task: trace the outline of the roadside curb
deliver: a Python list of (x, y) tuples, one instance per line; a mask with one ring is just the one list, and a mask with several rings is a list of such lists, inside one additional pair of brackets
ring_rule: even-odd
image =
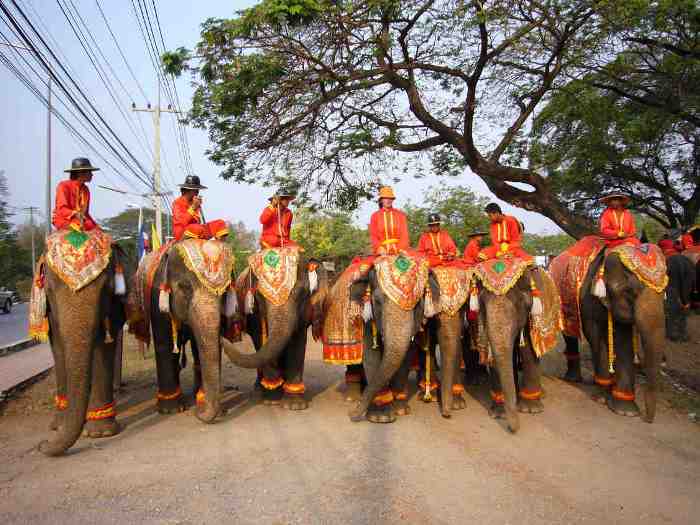
[(6, 356), (13, 353), (30, 348), (41, 343), (36, 339), (30, 338), (26, 338), (4, 346), (0, 347), (0, 357)]

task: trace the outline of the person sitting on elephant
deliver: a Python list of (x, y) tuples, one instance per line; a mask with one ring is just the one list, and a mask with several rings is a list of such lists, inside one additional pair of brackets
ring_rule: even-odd
[(262, 232), (260, 240), (260, 244), (263, 249), (275, 247), (298, 246), (295, 242), (290, 239), (290, 234), (293, 217), (293, 212), (289, 209), (289, 205), (295, 198), (293, 192), (281, 188), (273, 196), (269, 198), (270, 203), (263, 211), (260, 217), (260, 222), (262, 225)]
[(610, 249), (623, 244), (640, 245), (640, 241), (636, 237), (636, 227), (634, 218), (631, 213), (626, 207), (629, 203), (631, 199), (626, 195), (622, 194), (611, 194), (599, 199), (608, 206), (604, 211), (600, 219), (599, 230), (600, 234), (605, 241), (608, 249)]
[(428, 218), (428, 231), (422, 234), (419, 240), (418, 247), (418, 252), (429, 259), (430, 268), (454, 262), (457, 253), (457, 249), (456, 245), (448, 232), (441, 228), (441, 219), (439, 213), (431, 213)]
[(467, 266), (474, 266), (480, 262), (478, 257), (481, 250), (481, 242), (486, 233), (481, 231), (476, 231), (468, 235), (469, 239), (463, 254), (463, 260)]
[(178, 185), (181, 189), (181, 196), (174, 201), (172, 205), (173, 216), (172, 221), (175, 240), (180, 240), (184, 238), (191, 238), (208, 239), (225, 237), (229, 232), (224, 220), (215, 220), (207, 223), (203, 223), (201, 206), (202, 200), (198, 192), (208, 187), (201, 185), (199, 177), (194, 175), (188, 175), (185, 180), (184, 184)]
[(90, 192), (87, 185), (92, 179), (93, 172), (100, 169), (93, 166), (88, 158), (74, 158), (71, 167), (64, 171), (70, 174), (69, 179), (59, 183), (56, 190), (56, 197), (52, 220), (53, 225), (58, 229), (66, 229), (70, 228), (81, 231), (89, 231), (99, 227), (89, 213), (90, 197)]
[(375, 255), (383, 255), (396, 254), (408, 251), (410, 247), (407, 218), (403, 212), (393, 207), (395, 195), (391, 187), (385, 186), (380, 188), (378, 205), (380, 209), (372, 214), (369, 227), (369, 234), (372, 246), (372, 250)]
[(491, 222), (490, 229), (491, 245), (481, 250), (478, 256), (480, 261), (484, 261), (501, 257), (510, 257), (526, 259), (533, 259), (521, 246), (522, 236), (522, 229), (521, 224), (515, 217), (504, 214), (498, 204), (491, 202), (484, 208)]

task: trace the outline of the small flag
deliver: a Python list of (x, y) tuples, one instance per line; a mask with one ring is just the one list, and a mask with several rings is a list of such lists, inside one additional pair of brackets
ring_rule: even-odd
[(141, 260), (145, 252), (145, 240), (146, 234), (143, 229), (143, 224), (141, 224), (139, 230), (138, 235), (137, 246), (138, 260)]
[(152, 251), (155, 252), (159, 250), (161, 246), (161, 240), (158, 235), (154, 223), (152, 223), (151, 228), (151, 235), (152, 243), (151, 241), (152, 247)]

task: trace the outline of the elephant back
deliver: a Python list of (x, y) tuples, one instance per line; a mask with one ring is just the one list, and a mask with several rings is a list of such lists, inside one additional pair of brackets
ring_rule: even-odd
[(608, 257), (614, 254), (618, 256), (625, 267), (631, 272), (646, 286), (659, 293), (663, 292), (668, 283), (666, 260), (662, 251), (656, 244), (643, 244), (639, 246), (627, 245), (621, 245), (614, 248), (608, 252)]
[(174, 243), (174, 248), (180, 256), (188, 269), (194, 274), (202, 286), (215, 295), (222, 295), (228, 288), (231, 283), (233, 269), (235, 262), (235, 258), (228, 244), (216, 239), (208, 240), (192, 238)]
[(48, 266), (73, 292), (77, 292), (95, 280), (109, 265), (112, 253), (112, 237), (98, 229), (85, 232), (72, 230), (60, 230), (47, 237), (45, 259)]
[(257, 279), (257, 289), (272, 305), (279, 306), (285, 304), (296, 284), (300, 252), (299, 248), (294, 246), (263, 249), (253, 254), (248, 258), (249, 266)]
[(379, 256), (374, 262), (375, 269), (379, 286), (389, 299), (404, 310), (412, 310), (423, 296), (428, 281), (429, 271), (429, 262), (427, 258), (402, 255)]
[(466, 303), (470, 290), (470, 283), (475, 271), (471, 268), (463, 268), (445, 265), (435, 267), (431, 269), (437, 281), (440, 293), (440, 311), (450, 316), (456, 315), (461, 308)]

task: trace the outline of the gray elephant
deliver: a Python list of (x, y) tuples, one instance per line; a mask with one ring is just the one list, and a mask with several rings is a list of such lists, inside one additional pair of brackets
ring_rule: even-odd
[(687, 329), (687, 312), (691, 305), (691, 297), (696, 285), (696, 270), (691, 260), (681, 255), (670, 255), (666, 261), (667, 265), (668, 285), (665, 296), (666, 328), (666, 336), (670, 341), (689, 341)]
[(312, 325), (314, 336), (319, 337), (324, 302), (328, 291), (328, 278), (325, 268), (318, 261), (308, 260), (295, 248), (268, 248), (248, 258), (250, 265), (239, 277), (236, 284), (240, 308), (245, 316), (245, 331), (251, 336), (256, 350), (256, 354), (242, 354), (227, 340), (222, 341), (224, 350), (231, 361), (241, 367), (262, 369), (262, 375), (259, 379), (265, 404), (280, 404), (289, 410), (302, 410), (308, 408), (303, 377), (308, 327)]
[(125, 300), (127, 280), (124, 275), (130, 268), (129, 260), (117, 246), (111, 244), (111, 238), (99, 230), (93, 230), (87, 233), (60, 230), (47, 238), (46, 262), (40, 261), (30, 304), (30, 332), (38, 336), (37, 325), (42, 323), (41, 318), (46, 314), (48, 333), (55, 363), (56, 385), (56, 413), (50, 428), (56, 431), (51, 438), (40, 443), (39, 450), (46, 455), (55, 456), (62, 454), (76, 442), (85, 428), (87, 436), (101, 438), (119, 433), (113, 394), (113, 382), (115, 341), (126, 319)]

